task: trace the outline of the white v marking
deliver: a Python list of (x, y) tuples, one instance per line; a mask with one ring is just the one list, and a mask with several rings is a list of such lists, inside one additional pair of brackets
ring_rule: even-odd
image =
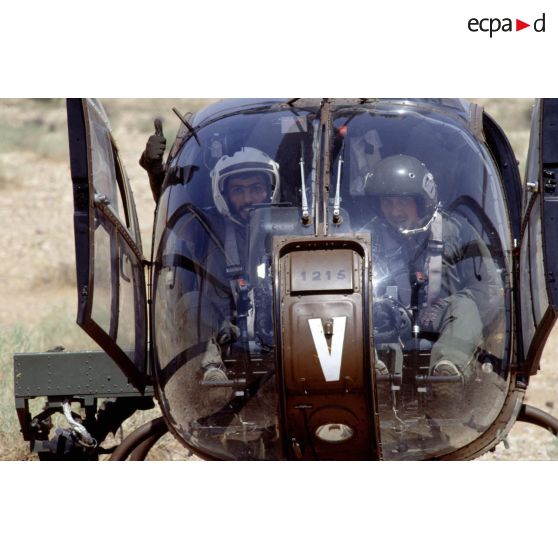
[(333, 317), (333, 334), (331, 342), (331, 351), (329, 350), (321, 319), (317, 318), (308, 319), (309, 324), (320, 363), (326, 382), (335, 381), (339, 381), (340, 377), (341, 365), (344, 339), (347, 317)]

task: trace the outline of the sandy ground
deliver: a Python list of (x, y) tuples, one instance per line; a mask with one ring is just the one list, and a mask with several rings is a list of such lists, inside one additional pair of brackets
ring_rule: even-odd
[[(72, 194), (67, 149), (65, 104), (61, 101), (17, 100), (0, 100), (0, 192), (2, 199), (0, 206), (0, 242), (2, 258), (0, 269), (0, 335), (22, 326), (29, 332), (57, 324), (66, 332), (63, 339), (54, 339), (48, 335), (37, 336), (26, 350), (43, 351), (58, 343), (70, 349), (89, 348), (95, 346), (74, 326), (76, 305), (72, 211)], [(175, 105), (182, 111), (191, 110), (203, 104), (204, 100), (145, 99), (135, 100), (115, 99), (104, 102), (133, 188), (146, 254), (149, 250), (154, 206), (145, 173), (137, 163), (151, 130), (154, 116), (163, 115), (167, 138), (173, 138), (178, 121), (169, 109)], [(558, 460), (558, 444), (553, 436), (543, 430), (528, 425), (516, 424), (508, 438), (509, 450), (502, 445), (482, 459)], [(507, 100), (498, 103), (482, 99), (488, 111), (496, 117), (508, 134), (517, 151), (519, 160), (524, 163), (529, 124), (530, 100)], [(555, 363), (558, 359), (558, 330), (552, 334), (545, 350), (540, 373), (534, 377), (528, 391), (527, 402), (552, 413), (558, 406)], [(158, 459), (184, 458), (186, 454), (179, 444), (167, 436), (155, 454)], [(14, 410), (9, 408), (11, 397), (3, 397), (2, 416), (9, 416), (1, 427), (5, 429), (8, 421), (14, 427)], [(10, 359), (2, 355), (2, 367), (9, 366)], [(12, 372), (2, 370), (2, 379)]]

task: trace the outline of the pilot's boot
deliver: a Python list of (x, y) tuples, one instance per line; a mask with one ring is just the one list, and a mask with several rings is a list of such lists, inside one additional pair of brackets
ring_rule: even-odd
[(380, 376), (384, 376), (389, 374), (389, 371), (386, 365), (382, 360), (376, 358), (375, 362), (375, 366), (376, 374)]
[(214, 384), (218, 384), (229, 381), (226, 373), (226, 369), (221, 357), (221, 351), (217, 342), (213, 338), (208, 341), (206, 349), (201, 361), (201, 364), (203, 372), (203, 383)]
[(203, 381), (205, 383), (212, 383), (219, 384), (228, 381), (228, 378), (224, 369), (214, 366), (210, 366), (204, 370)]
[(376, 394), (378, 403), (382, 406), (389, 405), (391, 408), (391, 384), (388, 379), (389, 374), (390, 372), (386, 364), (376, 356), (374, 365), (376, 377), (375, 379), (376, 385)]
[(446, 359), (441, 359), (434, 366), (430, 374), (433, 378), (431, 385), (433, 394), (437, 403), (441, 406), (438, 410), (441, 414), (440, 418), (446, 418), (460, 414), (464, 390), (464, 375), (461, 369), (453, 361)]
[(463, 375), (459, 369), (454, 363), (449, 360), (440, 360), (435, 366), (433, 370), (433, 375), (436, 376), (459, 377), (462, 379)]

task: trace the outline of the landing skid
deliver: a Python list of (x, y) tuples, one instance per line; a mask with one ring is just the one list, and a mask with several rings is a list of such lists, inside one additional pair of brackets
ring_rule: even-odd
[(529, 405), (523, 404), (517, 419), (519, 421), (526, 422), (544, 428), (558, 437), (558, 419), (546, 412)]

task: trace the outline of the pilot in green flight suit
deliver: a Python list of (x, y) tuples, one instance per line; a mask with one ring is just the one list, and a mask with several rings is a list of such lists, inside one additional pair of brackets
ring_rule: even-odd
[(409, 346), (413, 335), (432, 341), (429, 373), (436, 376), (459, 376), (465, 381), (471, 378), (479, 348), (483, 341), (483, 329), (499, 316), (498, 294), (501, 288), (501, 282), (488, 248), (479, 235), (463, 217), (448, 214), (442, 211), (438, 202), (438, 189), (433, 176), (422, 162), (412, 156), (396, 155), (381, 160), (365, 178), (365, 193), (371, 196), (375, 215), (372, 224), (374, 289), (375, 303), (373, 318), (378, 324), (382, 319), (382, 300), (392, 297), (413, 315), (407, 332), (401, 336), (401, 342)]

